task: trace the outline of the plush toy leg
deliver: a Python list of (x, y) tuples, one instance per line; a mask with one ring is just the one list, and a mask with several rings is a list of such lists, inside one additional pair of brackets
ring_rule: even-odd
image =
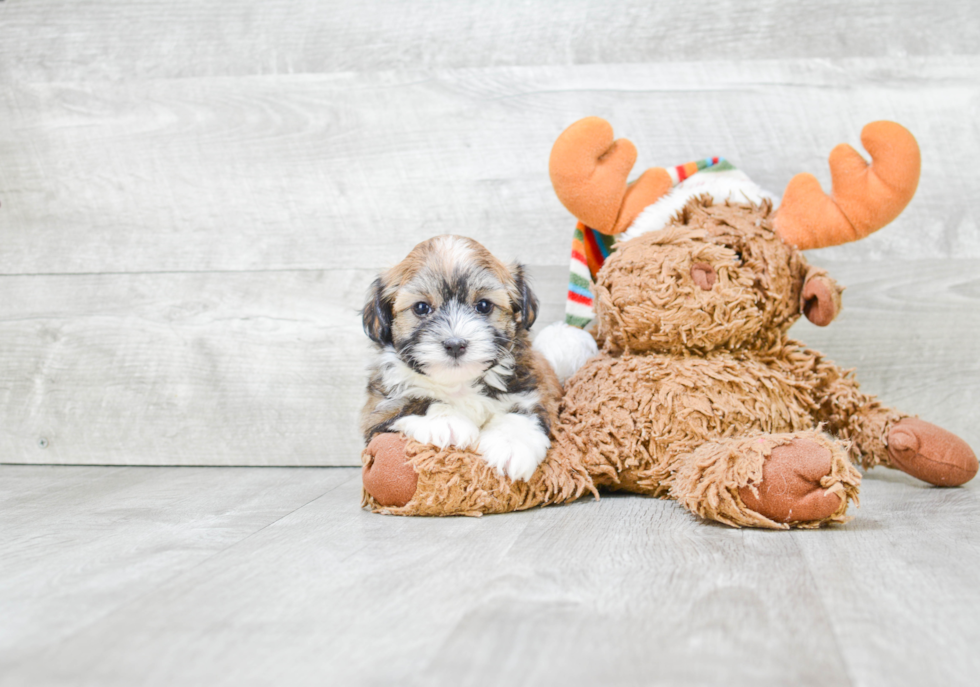
[(724, 439), (707, 443), (679, 459), (671, 487), (671, 496), (697, 515), (736, 527), (750, 526), (777, 529), (818, 527), (828, 523), (845, 522), (848, 501), (857, 499), (860, 475), (850, 462), (844, 444), (816, 431)]
[(851, 455), (855, 461), (860, 460), (865, 470), (880, 465), (901, 470), (917, 478), (937, 486), (958, 486), (972, 479), (978, 472), (978, 461), (976, 455), (964, 441), (947, 430), (881, 405), (875, 397), (860, 393), (854, 380), (841, 378), (835, 382), (835, 393), (827, 406), (835, 410), (828, 417), (828, 430), (851, 443)]
[(875, 396), (861, 392), (858, 381), (832, 363), (821, 361), (818, 365), (818, 375), (825, 379), (818, 400), (819, 410), (815, 419), (825, 425), (824, 429), (829, 433), (850, 443), (850, 453), (852, 460), (867, 469), (883, 463), (889, 463), (887, 440), (889, 427), (909, 416), (896, 410), (882, 405)]
[(888, 466), (901, 470), (928, 483), (939, 486), (958, 486), (970, 481), (978, 472), (978, 461), (976, 455), (962, 439), (948, 431), (930, 423), (914, 418), (905, 418), (893, 425), (887, 435)]
[(362, 453), (362, 480), (364, 497), (372, 499), (378, 506), (400, 508), (406, 506), (413, 498), (417, 489), (418, 477), (406, 454), (407, 437), (394, 433), (383, 433), (375, 436)]
[(851, 443), (852, 460), (860, 461), (866, 470), (881, 465), (897, 469), (937, 486), (958, 486), (970, 480), (978, 473), (978, 463), (976, 455), (962, 439), (944, 429), (882, 405), (875, 397), (861, 392), (857, 381), (831, 363), (821, 361), (818, 373), (825, 379), (818, 420), (827, 423), (827, 431)]
[(469, 515), (474, 516), (528, 509), (536, 506), (555, 504), (576, 499), (588, 491), (596, 493), (591, 479), (575, 453), (564, 450), (565, 442), (556, 442), (554, 447), (529, 481), (513, 481), (497, 473), (476, 453), (451, 449), (442, 450), (406, 438), (398, 434), (382, 434), (374, 437), (362, 454), (363, 505), (375, 512), (398, 515)]
[(978, 472), (978, 460), (971, 448), (960, 438), (948, 431), (930, 423), (903, 414), (893, 409), (883, 407), (871, 396), (868, 401), (842, 424), (836, 433), (843, 439), (852, 441), (851, 452), (853, 459), (860, 460), (865, 470), (881, 465), (902, 471), (924, 481), (937, 486), (959, 486), (972, 479)]

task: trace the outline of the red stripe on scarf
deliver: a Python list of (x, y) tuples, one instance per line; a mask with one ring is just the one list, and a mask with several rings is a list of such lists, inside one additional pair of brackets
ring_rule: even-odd
[(604, 258), (596, 240), (595, 236), (591, 230), (584, 232), (585, 239), (587, 263), (591, 274), (594, 279), (597, 273), (604, 263)]

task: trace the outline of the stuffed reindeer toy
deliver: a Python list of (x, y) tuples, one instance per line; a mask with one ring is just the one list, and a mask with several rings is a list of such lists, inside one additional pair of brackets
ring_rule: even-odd
[[(919, 148), (909, 131), (890, 121), (866, 125), (861, 138), (873, 161), (869, 165), (850, 145), (837, 146), (830, 156), (833, 192), (826, 196), (813, 176), (801, 173), (791, 180), (777, 209), (769, 195), (724, 160), (714, 159), (670, 169), (654, 168), (627, 184), (637, 151), (628, 140), (615, 140), (609, 123), (594, 117), (574, 123), (555, 141), (549, 166), (556, 195), (579, 222), (575, 233), (567, 323), (547, 327), (533, 344), (564, 381), (562, 397), (544, 405), (549, 417), (550, 450), (529, 479), (510, 479), (473, 449), (438, 448), (390, 431), (373, 435), (363, 455), (364, 505), (378, 512), (407, 515), (495, 514), (573, 500), (587, 493), (616, 490), (673, 499), (698, 516), (731, 525), (783, 529), (847, 521), (848, 503), (857, 500), (860, 478), (855, 462), (869, 469), (883, 464), (938, 486), (960, 486), (976, 474), (979, 462), (968, 444), (950, 432), (886, 406), (860, 390), (854, 377), (786, 334), (801, 315), (820, 326), (830, 325), (840, 309), (841, 290), (825, 271), (808, 265), (801, 251), (859, 240), (898, 217), (916, 190), (920, 167)], [(571, 325), (592, 326), (591, 335)], [(559, 389), (556, 375), (549, 388)]]

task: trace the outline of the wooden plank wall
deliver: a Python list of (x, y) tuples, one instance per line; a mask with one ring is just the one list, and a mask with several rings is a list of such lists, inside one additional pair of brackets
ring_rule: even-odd
[(858, 143), (862, 124), (881, 117), (902, 121), (917, 135), (924, 153), (919, 195), (893, 226), (858, 244), (812, 252), (811, 259), (851, 286), (841, 321), (823, 332), (803, 324), (796, 334), (858, 371), (866, 386), (892, 403), (942, 423), (980, 446), (975, 420), (980, 402), (980, 196), (977, 192), (980, 151), (980, 6), (974, 1), (739, 2), (735, 0), (526, 2), (243, 0), (106, 1), (0, 0), (0, 462), (127, 464), (354, 465), (361, 442), (355, 428), (368, 349), (356, 314), (372, 276), (428, 236), (452, 232), (475, 237), (501, 256), (527, 262), (537, 282), (545, 322), (560, 317), (571, 219), (551, 192), (546, 169), (550, 144), (566, 125), (587, 114), (603, 115), (641, 150), (637, 169), (722, 154), (776, 193), (799, 170), (829, 182), (826, 157), (836, 143)]

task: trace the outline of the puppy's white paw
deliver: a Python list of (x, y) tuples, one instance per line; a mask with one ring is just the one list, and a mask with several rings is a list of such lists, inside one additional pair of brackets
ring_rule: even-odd
[(486, 462), (499, 473), (507, 476), (513, 480), (529, 480), (538, 466), (544, 459), (550, 446), (550, 440), (535, 417), (513, 413), (510, 413), (493, 419), (484, 429), (479, 438), (479, 451)]
[(422, 416), (412, 415), (401, 418), (391, 425), (393, 429), (406, 435), (421, 443), (430, 444), (442, 448), (453, 446), (459, 449), (465, 449), (476, 445), (480, 436), (479, 428), (467, 418), (454, 413), (440, 412), (430, 415)]

